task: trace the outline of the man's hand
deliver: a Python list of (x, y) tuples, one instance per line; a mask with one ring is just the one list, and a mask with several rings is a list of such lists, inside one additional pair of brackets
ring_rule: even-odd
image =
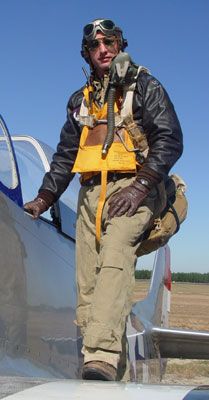
[(135, 180), (132, 184), (122, 189), (118, 193), (114, 194), (109, 202), (108, 218), (112, 218), (115, 217), (119, 217), (125, 214), (129, 217), (133, 216), (136, 212), (138, 208), (142, 203), (147, 196), (150, 191), (150, 188)]
[(38, 219), (40, 215), (44, 212), (49, 208), (46, 202), (41, 198), (38, 197), (32, 201), (28, 202), (29, 203), (24, 204), (24, 210), (25, 210), (32, 215), (34, 219)]

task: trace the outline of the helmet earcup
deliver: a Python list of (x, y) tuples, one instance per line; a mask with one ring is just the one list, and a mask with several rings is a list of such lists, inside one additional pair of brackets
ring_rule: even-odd
[(81, 52), (81, 55), (88, 64), (89, 62), (89, 57), (88, 52), (86, 48), (86, 46), (82, 41), (82, 48), (80, 54)]
[(127, 39), (123, 38), (123, 35), (122, 38), (122, 45), (121, 49), (122, 51), (128, 46), (128, 42)]

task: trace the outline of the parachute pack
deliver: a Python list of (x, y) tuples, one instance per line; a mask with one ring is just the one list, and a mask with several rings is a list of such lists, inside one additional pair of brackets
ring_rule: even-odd
[(185, 194), (186, 189), (186, 185), (182, 178), (175, 174), (174, 174), (169, 177), (166, 185), (167, 199), (167, 205), (159, 218), (155, 219), (153, 225), (150, 230), (146, 231), (141, 244), (138, 250), (137, 255), (139, 257), (150, 253), (167, 244), (170, 238), (177, 233), (179, 229), (182, 222), (186, 219), (188, 207), (188, 203)]

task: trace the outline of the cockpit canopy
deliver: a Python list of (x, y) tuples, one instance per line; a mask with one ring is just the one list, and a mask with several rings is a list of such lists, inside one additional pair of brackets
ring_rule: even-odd
[[(38, 190), (41, 185), (44, 174), (49, 170), (54, 150), (49, 146), (40, 141), (29, 136), (10, 136), (5, 123), (2, 117), (0, 117), (0, 190), (3, 192), (21, 207), (27, 202), (32, 200), (37, 196)], [(76, 175), (70, 185), (53, 208), (44, 213), (42, 216), (48, 222), (56, 225), (61, 229), (63, 233), (75, 238), (75, 224), (78, 192), (79, 188), (79, 181)]]

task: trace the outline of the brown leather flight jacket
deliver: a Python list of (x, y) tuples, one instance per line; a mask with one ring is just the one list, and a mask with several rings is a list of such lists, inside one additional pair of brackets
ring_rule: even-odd
[[(172, 167), (181, 155), (183, 150), (183, 143), (181, 127), (173, 105), (166, 91), (158, 80), (151, 75), (144, 71), (140, 71), (138, 77), (133, 98), (133, 116), (134, 120), (147, 137), (149, 152), (145, 162), (141, 170), (148, 168), (154, 171), (161, 179), (166, 179), (169, 172)], [(39, 190), (39, 193), (48, 193), (50, 205), (58, 199), (68, 186), (74, 175), (71, 171), (76, 158), (82, 129), (76, 119), (76, 115), (78, 115), (83, 97), (83, 87), (70, 97), (67, 107), (67, 119), (61, 131), (60, 140), (52, 161), (50, 171), (45, 174), (42, 185)]]

